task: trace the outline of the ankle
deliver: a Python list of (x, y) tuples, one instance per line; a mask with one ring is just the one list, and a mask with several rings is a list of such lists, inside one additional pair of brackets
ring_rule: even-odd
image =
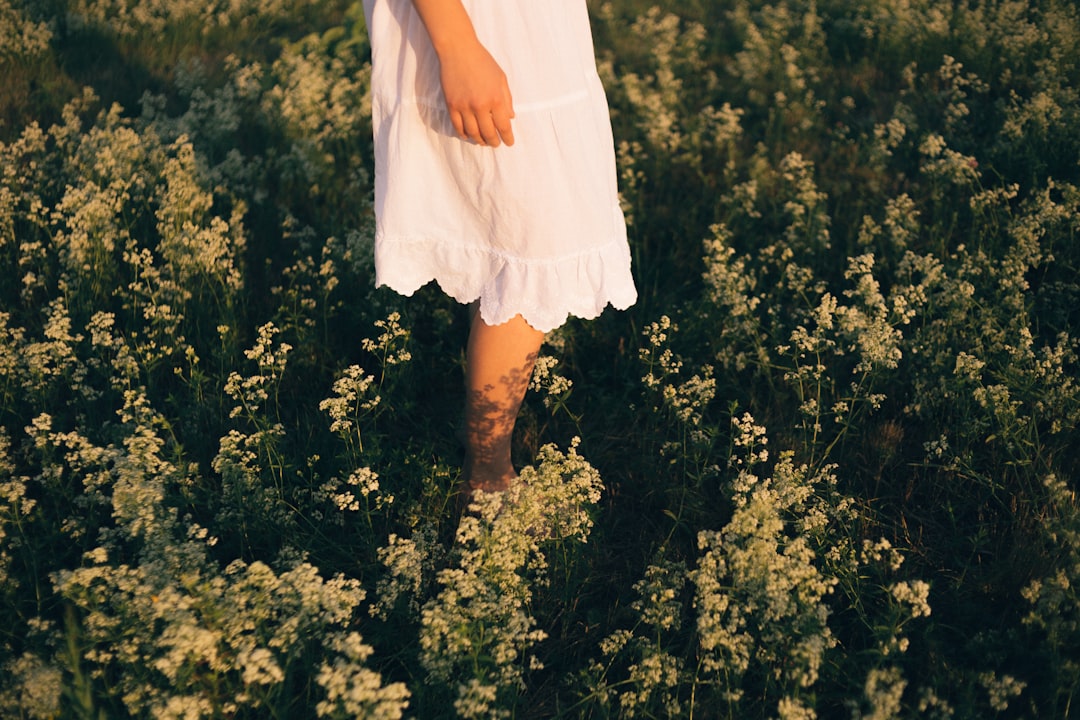
[(503, 491), (509, 488), (512, 481), (518, 476), (510, 462), (502, 463), (476, 463), (467, 461), (463, 473), (464, 483), (464, 489), (470, 494), (478, 490), (489, 492)]

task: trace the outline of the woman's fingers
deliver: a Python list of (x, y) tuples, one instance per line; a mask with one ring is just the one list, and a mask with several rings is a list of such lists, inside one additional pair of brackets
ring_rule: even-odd
[(514, 144), (514, 138), (512, 124), (513, 113), (502, 108), (489, 111), (482, 111), (451, 112), (450, 116), (452, 124), (459, 137), (485, 146), (496, 147), (504, 143), (509, 146)]
[(485, 146), (496, 147), (502, 144), (514, 145), (514, 138), (512, 124), (514, 113), (509, 103), (499, 102), (489, 109), (482, 104), (475, 109), (459, 110), (450, 110), (451, 123), (459, 137)]
[(462, 113), (450, 110), (450, 119), (456, 134), (463, 139), (467, 139), (467, 135), (464, 126), (464, 119)]
[(482, 144), (483, 139), (479, 127), (479, 123), (474, 113), (470, 112), (462, 114), (462, 127), (459, 132), (459, 136), (465, 139)]
[(502, 143), (513, 146), (514, 140), (511, 123), (512, 113), (501, 107), (486, 113), (478, 113), (476, 118), (480, 139), (470, 136), (475, 142), (492, 147), (497, 147)]
[(512, 97), (506, 77), (501, 68), (481, 45), (475, 44), (470, 51), (442, 58), (442, 85), (452, 125), (460, 137), (484, 146), (497, 147), (503, 143), (512, 145), (514, 140), (511, 122), (514, 116)]
[(505, 104), (492, 113), (492, 120), (495, 128), (502, 140), (506, 145), (511, 146), (514, 144), (514, 137), (511, 122), (515, 115), (513, 109), (509, 93), (509, 89), (507, 87), (506, 94)]
[(495, 126), (492, 116), (488, 115), (478, 117), (480, 134), (482, 140), (482, 144), (492, 147), (497, 147), (501, 144), (501, 139), (498, 131)]

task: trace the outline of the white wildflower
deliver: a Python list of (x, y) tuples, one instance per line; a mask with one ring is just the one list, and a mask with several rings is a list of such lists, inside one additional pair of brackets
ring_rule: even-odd
[(400, 325), (400, 314), (396, 311), (390, 313), (385, 320), (378, 320), (373, 324), (383, 331), (376, 340), (364, 337), (362, 344), (363, 349), (379, 358), (384, 368), (409, 361), (412, 357), (407, 347), (409, 332)]
[(990, 670), (979, 675), (979, 682), (987, 691), (990, 706), (996, 712), (1005, 712), (1008, 708), (1010, 700), (1021, 695), (1027, 686), (1027, 683), (1007, 674), (999, 676)]
[(896, 601), (909, 607), (912, 618), (925, 617), (931, 615), (931, 608), (928, 601), (930, 587), (927, 582), (919, 580), (910, 582), (904, 581), (894, 583), (890, 588), (890, 592)]
[(863, 702), (866, 712), (861, 712), (858, 708), (858, 704), (854, 703), (852, 717), (856, 720), (890, 720), (900, 716), (902, 708), (902, 698), (908, 683), (904, 678), (901, 670), (897, 667), (874, 668), (869, 671), (865, 682)]

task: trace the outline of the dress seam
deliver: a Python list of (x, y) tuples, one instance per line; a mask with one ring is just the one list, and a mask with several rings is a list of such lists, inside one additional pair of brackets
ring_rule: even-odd
[[(547, 101), (515, 104), (514, 109), (517, 114), (542, 112), (576, 104), (590, 99), (592, 95), (588, 89), (582, 89)], [(447, 114), (445, 103), (441, 97), (434, 98), (421, 96), (402, 96), (379, 93), (373, 93), (373, 98), (383, 105), (389, 107), (405, 105), (414, 105), (432, 109)]]
[(454, 243), (438, 238), (423, 236), (382, 235), (377, 232), (375, 239), (376, 243), (389, 243), (393, 245), (406, 245), (433, 244), (463, 248), (467, 251), (472, 250), (510, 261), (542, 265), (559, 263), (567, 260), (600, 254), (610, 246), (627, 242), (623, 237), (617, 236), (602, 245), (597, 245), (584, 250), (555, 257), (532, 258), (508, 253), (480, 245), (469, 245), (462, 243)]

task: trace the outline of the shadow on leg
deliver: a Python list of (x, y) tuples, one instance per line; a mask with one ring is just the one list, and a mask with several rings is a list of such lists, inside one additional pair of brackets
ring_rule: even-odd
[(505, 490), (516, 476), (511, 459), (511, 444), (515, 423), (545, 334), (533, 328), (519, 315), (500, 325), (487, 325), (474, 307), (466, 355), (465, 402), (465, 455), (463, 501), (475, 490), (494, 491)]

